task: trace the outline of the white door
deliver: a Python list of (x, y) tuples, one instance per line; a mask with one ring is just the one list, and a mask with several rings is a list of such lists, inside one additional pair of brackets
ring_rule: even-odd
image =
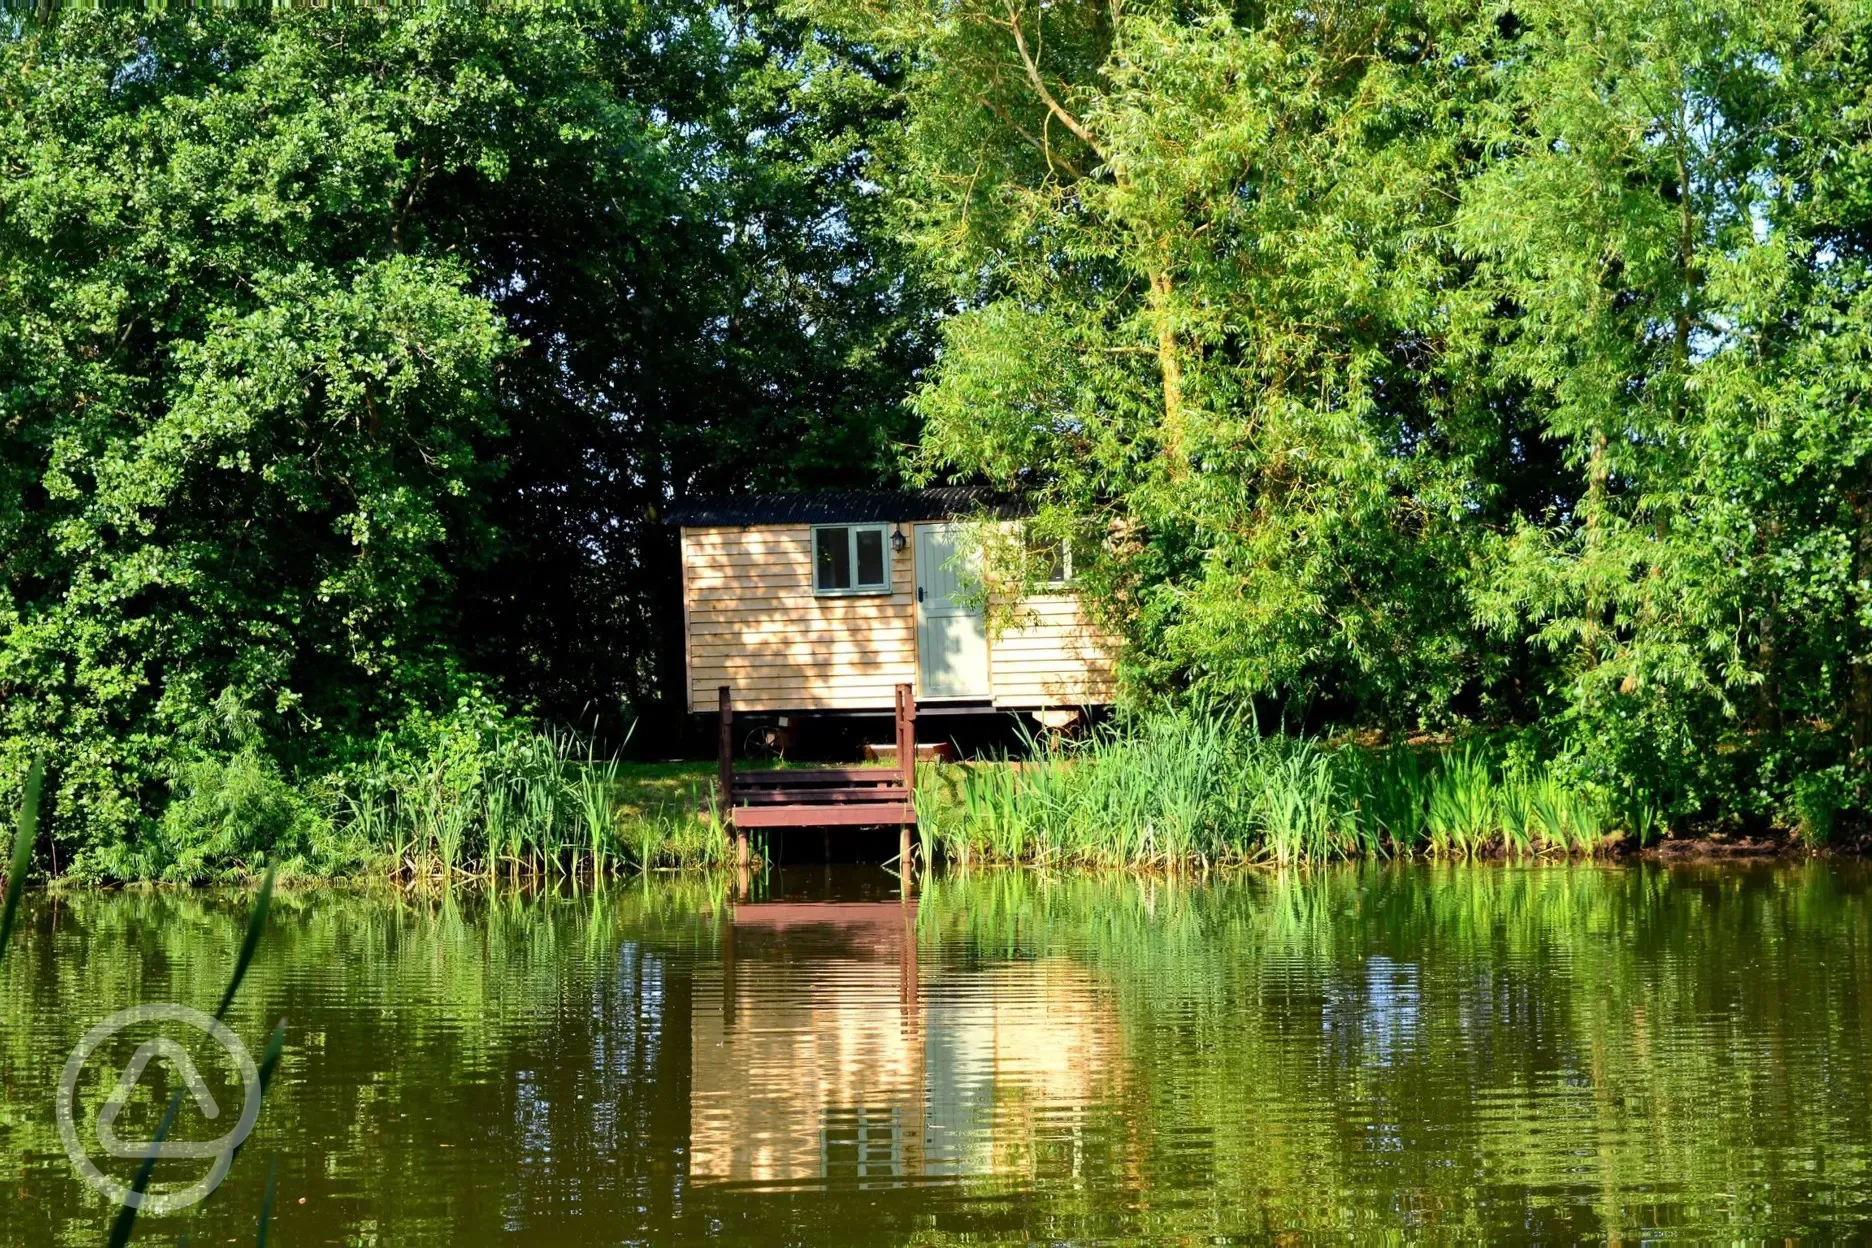
[(919, 525), (916, 530), (915, 573), (917, 585), (917, 609), (920, 695), (927, 698), (989, 697), (988, 645), (983, 611), (960, 600), (979, 583), (975, 561), (958, 558), (958, 544), (952, 527), (944, 525)]

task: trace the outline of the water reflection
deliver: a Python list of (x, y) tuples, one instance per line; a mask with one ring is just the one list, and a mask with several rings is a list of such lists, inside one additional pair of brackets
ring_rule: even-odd
[(885, 1178), (922, 1173), (924, 1145), (924, 1044), (913, 902), (799, 903), (737, 904), (721, 929), (719, 962), (700, 969), (692, 1011), (691, 1174), (699, 1179), (768, 1182), (828, 1177)]
[[(1859, 1237), (1872, 1222), (1872, 910), (1860, 863), (1733, 869), (1598, 867), (1355, 870), (1181, 884), (1149, 879), (994, 874), (934, 880), (920, 898), (901, 898), (882, 874), (768, 879), (738, 904), (731, 884), (650, 882), (589, 894), (309, 892), (284, 897), (232, 1023), (255, 1043), (281, 1012), (292, 1020), (286, 1066), (247, 1154), (222, 1192), (187, 1225), (193, 1242), (248, 1241), (270, 1161), (281, 1166), (280, 1243), (455, 1244), (511, 1236), (552, 1244), (853, 1242), (1005, 1243), (1421, 1234), (1460, 1238)], [(53, 1128), (50, 1091), (69, 1045), (98, 1016), (139, 1000), (213, 1001), (240, 937), (243, 899), (210, 894), (136, 893), (35, 899), (23, 940), (0, 970), (0, 1243), (97, 1243), (107, 1213), (71, 1173)]]
[(736, 906), (722, 932), (720, 965), (701, 972), (693, 1010), (691, 1172), (695, 1178), (740, 1182), (869, 1181), (986, 1175), (1039, 1178), (1048, 1163), (1064, 1157), (1069, 1171), (1083, 1150), (1083, 1109), (1113, 1093), (1120, 1042), (1117, 1016), (1084, 969), (1063, 956), (967, 967), (919, 965), (916, 900), (896, 902), (807, 904), (788, 902)]

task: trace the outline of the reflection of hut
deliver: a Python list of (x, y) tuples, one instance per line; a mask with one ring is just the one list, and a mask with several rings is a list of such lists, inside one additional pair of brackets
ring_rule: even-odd
[(914, 905), (890, 903), (740, 905), (725, 939), (720, 982), (698, 984), (693, 1033), (691, 1171), (699, 1177), (768, 1181), (838, 1175), (861, 1177), (919, 1172), (922, 1134), (922, 1034), (917, 1019)]
[(1031, 1172), (1040, 1119), (1078, 1121), (1116, 1073), (1116, 1030), (1111, 1013), (1084, 972), (1066, 961), (1009, 963), (976, 971), (941, 970), (921, 983), (914, 934), (914, 904), (741, 905), (725, 938), (719, 980), (703, 974), (694, 997), (690, 1173), (703, 1180), (774, 1181)]
[(924, 1016), (928, 1094), (925, 1174), (1013, 1174), (1033, 1177), (1035, 1139), (1042, 1133), (1076, 1135), (1084, 1126), (1083, 1110), (1107, 1097), (1119, 1072), (1116, 1021), (1088, 975), (1074, 963), (1059, 959), (996, 965), (968, 975), (950, 975), (928, 989)]

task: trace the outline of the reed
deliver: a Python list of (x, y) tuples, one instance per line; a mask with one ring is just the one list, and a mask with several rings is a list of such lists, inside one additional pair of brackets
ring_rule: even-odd
[(1265, 855), (1280, 866), (1328, 860), (1344, 847), (1335, 832), (1347, 814), (1342, 794), (1333, 776), (1329, 758), (1318, 749), (1303, 745), (1282, 751), (1263, 766), (1258, 774), (1263, 800), (1261, 828)]
[[(1541, 852), (1553, 854), (1574, 854), (1591, 857), (1602, 849), (1614, 831), (1613, 820), (1605, 804), (1590, 793), (1567, 786), (1550, 771), (1534, 779), (1529, 786), (1529, 818), (1530, 836)], [(1656, 817), (1648, 806), (1639, 806), (1640, 817), (1627, 820), (1630, 830), (1642, 839), (1653, 831)]]
[(600, 762), (593, 753), (588, 755), (583, 767), (577, 770), (572, 795), (586, 837), (590, 864), (594, 874), (604, 874), (607, 854), (616, 832), (613, 798), (618, 772), (618, 761), (615, 757)]
[(1345, 748), (1335, 755), (1343, 776), (1342, 789), (1351, 804), (1361, 838), (1369, 842), (1387, 844), (1408, 854), (1425, 841), (1433, 764), (1419, 751), (1403, 747), (1382, 749)]
[(23, 895), (37, 833), (40, 796), (43, 774), (42, 764), (36, 759), (31, 765), (26, 782), (20, 817), (8, 867), (4, 905), (0, 910), (0, 962), (3, 962), (11, 933), (16, 922)]
[(1534, 827), (1531, 804), (1531, 783), (1523, 769), (1505, 771), (1496, 793), (1496, 809), (1503, 850), (1509, 857), (1524, 858), (1533, 852)]
[(270, 1163), (264, 1197), (256, 1235), (256, 1248), (265, 1248), (268, 1243), (273, 1220), (277, 1194), (278, 1160), (276, 1156)]
[(1480, 748), (1471, 742), (1453, 756), (1445, 758), (1430, 787), (1426, 821), (1430, 851), (1434, 855), (1474, 856), (1493, 840), (1499, 827), (1493, 771), (1489, 761)]
[(1568, 793), (1567, 826), (1571, 851), (1590, 858), (1604, 845), (1610, 833), (1608, 815), (1603, 805), (1589, 794), (1576, 791)]
[(916, 803), (926, 856), (937, 851), (951, 861), (1176, 869), (1254, 863), (1288, 866), (1388, 856), (1472, 857), (1490, 853), (1595, 854), (1632, 821), (1612, 819), (1602, 801), (1551, 765), (1522, 763), (1509, 770), (1482, 739), (1445, 749), (1372, 748), (1260, 733), (1252, 721), (1211, 710), (1160, 712), (1101, 729), (1077, 743), (1026, 740), (1024, 756), (920, 772)]
[(703, 866), (724, 860), (720, 826), (705, 819), (700, 801), (669, 803), (664, 809), (633, 815), (619, 808), (622, 761), (567, 731), (517, 732), (490, 729), (480, 736), (455, 735), (413, 752), (388, 746), (342, 777), (332, 805), (337, 838), (356, 847), (356, 856), (399, 879), (441, 881), (462, 878), (597, 876), (669, 866)]

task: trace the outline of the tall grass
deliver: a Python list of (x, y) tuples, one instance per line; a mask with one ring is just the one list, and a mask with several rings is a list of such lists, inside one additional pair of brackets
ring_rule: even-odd
[(1389, 846), (1407, 853), (1421, 845), (1427, 837), (1428, 806), (1433, 768), (1422, 752), (1408, 749), (1345, 749), (1335, 756), (1336, 767), (1342, 778), (1342, 796), (1349, 802), (1363, 843)]
[(381, 745), (373, 758), (342, 775), (333, 805), (336, 836), (358, 847), (359, 856), (401, 879), (532, 877), (568, 878), (678, 866), (715, 865), (726, 861), (726, 842), (718, 826), (704, 817), (697, 800), (646, 814), (625, 813), (617, 802), (622, 762), (565, 731), (493, 732), (444, 738), (417, 752)]
[(1439, 856), (1473, 857), (1491, 842), (1499, 830), (1497, 788), (1491, 763), (1474, 744), (1467, 744), (1459, 751), (1445, 757), (1430, 786), (1426, 823), (1430, 852)]
[(1443, 749), (1396, 746), (1378, 749), (1261, 733), (1247, 720), (1211, 712), (1163, 712), (1097, 731), (1087, 740), (1060, 745), (1029, 739), (1024, 758), (925, 772), (919, 779), (918, 812), (926, 854), (938, 848), (950, 861), (1099, 866), (1185, 867), (1264, 862), (1283, 866), (1379, 856), (1465, 857), (1538, 853), (1593, 854), (1630, 829), (1611, 816), (1605, 803), (1550, 764), (1508, 767), (1479, 740)]
[(930, 799), (927, 781), (919, 786), (919, 817), (928, 847), (939, 846), (950, 859), (1012, 862), (1165, 865), (1226, 859), (1259, 815), (1256, 803), (1244, 800), (1244, 780), (1260, 764), (1258, 739), (1241, 734), (1218, 718), (1146, 719), (1129, 732), (1103, 732), (1088, 741), (1058, 746), (1028, 740), (1025, 760), (967, 769), (948, 804)]
[(4, 903), (0, 907), (0, 961), (4, 961), (5, 952), (19, 911), (37, 833), (40, 792), (43, 772), (41, 763), (35, 759), (28, 774), (18, 826), (8, 865)]

